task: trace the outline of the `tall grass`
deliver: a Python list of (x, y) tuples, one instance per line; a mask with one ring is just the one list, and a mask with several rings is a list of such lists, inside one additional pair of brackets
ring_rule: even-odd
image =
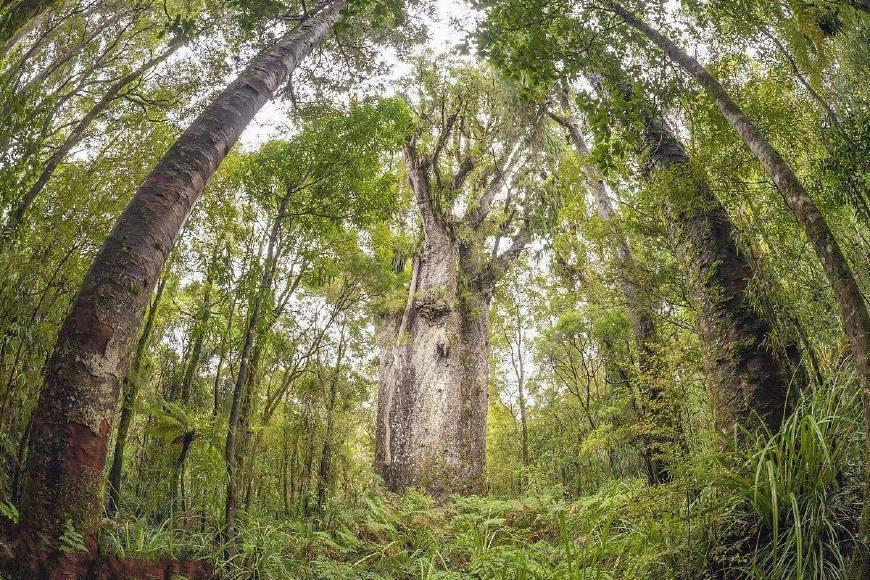
[(846, 577), (847, 562), (855, 544), (856, 522), (861, 506), (861, 429), (859, 393), (834, 384), (803, 394), (792, 415), (785, 420), (779, 432), (765, 439), (760, 437), (750, 448), (733, 451), (725, 460), (724, 487), (733, 493), (734, 502), (727, 511), (727, 518), (742, 524), (740, 532), (742, 557), (736, 558), (731, 567), (734, 573), (759, 578), (833, 579)]

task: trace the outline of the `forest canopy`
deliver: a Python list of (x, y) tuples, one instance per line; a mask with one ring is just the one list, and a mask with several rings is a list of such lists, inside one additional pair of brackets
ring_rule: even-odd
[(870, 6), (866, 0), (320, 0), (3, 0), (0, 14), (0, 578), (653, 578), (864, 579), (870, 577)]

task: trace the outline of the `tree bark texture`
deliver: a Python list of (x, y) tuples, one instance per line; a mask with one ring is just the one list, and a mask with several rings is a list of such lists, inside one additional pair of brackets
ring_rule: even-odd
[(430, 173), (431, 159), (419, 157), (413, 142), (406, 147), (405, 155), (411, 186), (423, 220), (424, 238), (412, 263), (412, 278), (405, 310), (385, 316), (379, 339), (381, 358), (376, 440), (376, 467), (390, 489), (400, 492), (410, 487), (420, 488), (435, 496), (481, 493), (484, 489), (486, 453), (486, 422), (488, 397), (489, 313), (493, 285), (524, 246), (524, 237), (517, 239), (511, 249), (486, 265), (481, 265), (482, 241), (477, 230), (487, 213), (474, 212), (465, 220), (475, 232), (474, 239), (457, 240), (452, 219), (436, 213)]
[(748, 292), (753, 273), (745, 253), (736, 244), (733, 225), (725, 209), (713, 193), (703, 173), (693, 168), (683, 147), (661, 119), (651, 118), (647, 122), (644, 134), (650, 172), (658, 186), (668, 188), (670, 198), (668, 211), (676, 227), (678, 238), (691, 264), (690, 277), (699, 316), (699, 328), (711, 382), (710, 389), (716, 428), (721, 432), (731, 434), (738, 423), (751, 430), (761, 425), (776, 433), (788, 408), (788, 374), (769, 339), (771, 328), (766, 319), (753, 308)]
[(381, 331), (380, 344), (381, 355), (380, 388), (377, 429), (378, 469), (390, 489), (402, 491), (409, 487), (421, 488), (436, 496), (454, 493), (470, 494), (482, 491), (485, 472), (485, 437), (489, 343), (488, 328), (489, 298), (484, 296), (473, 296), (476, 307), (473, 313), (460, 308), (458, 260), (458, 243), (444, 232), (428, 232), (414, 264), (416, 284), (410, 289), (407, 310), (388, 316)]
[(26, 471), (19, 538), (20, 561), (25, 569), (47, 571), (55, 565), (57, 541), (69, 525), (86, 538), (88, 546), (93, 549), (102, 511), (103, 472), (107, 444), (121, 380), (128, 365), (130, 351), (149, 296), (180, 229), (207, 182), (255, 114), (273, 96), (299, 62), (317, 45), (340, 18), (346, 0), (336, 0), (283, 36), (274, 46), (260, 54), (203, 112), (168, 151), (131, 199), (93, 262), (61, 328), (58, 342), (47, 366), (45, 384), (36, 409)]

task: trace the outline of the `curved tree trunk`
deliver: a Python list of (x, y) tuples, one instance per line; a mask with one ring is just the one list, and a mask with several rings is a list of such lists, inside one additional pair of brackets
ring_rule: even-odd
[(319, 43), (339, 19), (346, 0), (333, 0), (315, 15), (285, 35), (273, 47), (260, 54), (237, 79), (212, 102), (164, 156), (130, 201), (92, 264), (60, 332), (58, 342), (46, 370), (46, 381), (36, 409), (26, 471), (19, 538), (20, 565), (27, 571), (51, 571), (61, 556), (56, 549), (65, 528), (71, 526), (84, 536), (90, 549), (95, 547), (101, 513), (103, 477), (108, 437), (118, 396), (119, 384), (127, 366), (130, 350), (151, 290), (185, 219), (209, 179), (252, 118), (286, 80), (301, 59)]

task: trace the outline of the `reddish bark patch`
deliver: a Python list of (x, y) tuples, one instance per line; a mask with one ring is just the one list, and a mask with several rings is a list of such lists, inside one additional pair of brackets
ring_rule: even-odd
[(61, 554), (54, 558), (47, 557), (31, 565), (31, 569), (41, 578), (56, 580), (66, 580), (84, 578), (99, 580), (127, 580), (132, 579), (155, 580), (169, 580), (180, 575), (192, 580), (213, 578), (214, 574), (212, 566), (204, 562), (185, 560), (146, 560), (124, 559), (112, 556), (94, 558), (88, 553), (75, 553), (73, 554)]
[(93, 309), (87, 307), (77, 306), (70, 315), (75, 324), (78, 344), (83, 351), (93, 354), (104, 355), (109, 341), (113, 334), (113, 328), (101, 322), (97, 317)]
[(100, 425), (100, 433), (96, 434), (88, 426), (74, 422), (67, 423), (66, 435), (69, 465), (78, 475), (86, 468), (98, 471), (102, 471), (105, 461), (109, 431), (109, 423), (105, 419)]
[(182, 575), (192, 580), (209, 578), (213, 577), (213, 570), (207, 563), (187, 560), (142, 560), (122, 559), (115, 557), (107, 557), (103, 562), (98, 578), (109, 580), (134, 578), (145, 579), (170, 580), (173, 576)]

